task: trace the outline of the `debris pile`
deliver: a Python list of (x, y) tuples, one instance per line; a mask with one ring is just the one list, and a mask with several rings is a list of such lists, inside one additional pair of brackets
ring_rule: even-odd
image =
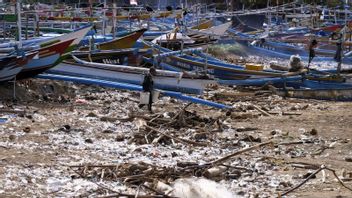
[[(234, 107), (230, 110), (219, 110), (190, 103), (186, 104), (168, 97), (162, 97), (155, 105), (155, 114), (150, 114), (138, 107), (138, 93), (120, 91), (98, 87), (39, 80), (33, 80), (30, 85), (23, 83), (18, 85), (18, 103), (4, 100), (0, 107), (0, 146), (2, 150), (0, 156), (1, 196), (29, 196), (46, 197), (50, 196), (69, 197), (79, 196), (90, 197), (220, 197), (271, 197), (287, 193), (287, 197), (318, 195), (349, 195), (352, 178), (350, 165), (352, 137), (348, 132), (350, 126), (336, 123), (350, 123), (351, 113), (344, 110), (352, 106), (348, 103), (332, 103), (309, 100), (286, 99), (270, 94), (253, 94), (240, 87), (235, 87), (231, 90), (218, 87), (216, 91), (210, 88), (204, 97), (220, 101)], [(21, 90), (33, 89), (32, 95), (21, 94)], [(40, 90), (47, 95), (46, 100)]]

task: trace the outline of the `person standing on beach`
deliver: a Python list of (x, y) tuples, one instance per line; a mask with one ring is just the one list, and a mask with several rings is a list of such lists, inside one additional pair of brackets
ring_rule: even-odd
[[(149, 92), (149, 98), (148, 109), (151, 113), (152, 111), (153, 95), (154, 85), (153, 76), (157, 75), (156, 74), (156, 69), (153, 67), (152, 66), (149, 70), (149, 71), (144, 77), (143, 83), (142, 84), (144, 93), (145, 92)], [(140, 103), (139, 108), (141, 108), (145, 105)]]
[(309, 47), (309, 55), (308, 66), (308, 70), (309, 68), (311, 63), (316, 54), (315, 53), (315, 48), (317, 47), (318, 43), (316, 39), (314, 39), (310, 42)]

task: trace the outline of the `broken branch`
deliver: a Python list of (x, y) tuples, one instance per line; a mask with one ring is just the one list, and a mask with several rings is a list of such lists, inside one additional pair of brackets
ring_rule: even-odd
[(239, 151), (237, 151), (231, 154), (219, 159), (212, 162), (211, 163), (213, 166), (224, 162), (233, 157), (244, 153), (250, 151), (254, 150), (267, 145), (272, 145), (273, 143), (273, 141), (267, 141), (269, 142), (265, 142), (260, 144), (255, 145), (251, 147), (246, 148)]
[(259, 107), (255, 105), (252, 104), (251, 106), (255, 109), (257, 110), (264, 115), (267, 116), (271, 117), (272, 115), (269, 113), (263, 110)]
[(310, 180), (310, 179), (323, 170), (325, 170), (325, 169), (330, 171), (334, 173), (333, 174), (336, 178), (340, 184), (341, 185), (347, 189), (351, 191), (352, 191), (352, 188), (349, 187), (344, 184), (336, 174), (336, 171), (334, 169), (328, 168), (323, 165), (321, 167), (310, 175), (300, 183), (294, 187), (290, 189), (282, 194), (280, 195), (283, 196), (284, 196), (292, 192), (297, 189)]
[(208, 144), (206, 143), (196, 142), (189, 140), (176, 137), (173, 136), (160, 131), (161, 130), (159, 130), (147, 125), (145, 125), (145, 127), (158, 133), (162, 134), (162, 135), (179, 142), (184, 143), (191, 144), (197, 146), (208, 146)]

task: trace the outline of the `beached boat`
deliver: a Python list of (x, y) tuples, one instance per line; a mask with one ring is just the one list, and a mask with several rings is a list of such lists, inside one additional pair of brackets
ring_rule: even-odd
[[(146, 30), (147, 29), (142, 29), (132, 32), (125, 36), (111, 40), (112, 41), (103, 42), (96, 45), (96, 48), (102, 50), (125, 49), (123, 48), (132, 48), (133, 46), (136, 42), (143, 34)], [(89, 47), (83, 47), (78, 50), (84, 51), (88, 51), (89, 49)]]
[[(74, 39), (69, 48), (67, 48), (66, 52), (69, 52), (73, 50), (81, 41), (84, 36), (90, 31), (91, 27), (92, 26), (87, 26), (89, 27), (84, 27), (75, 31), (59, 36), (49, 37), (50, 36), (43, 37), (39, 37), (27, 40), (22, 41), (22, 46), (24, 46), (20, 49), (24, 51), (29, 51), (39, 49), (40, 47), (44, 47), (56, 43)], [(0, 53), (10, 53), (14, 51), (15, 51), (15, 46), (18, 45), (14, 42), (7, 42), (9, 43), (4, 43), (0, 45)]]
[(14, 79), (19, 72), (23, 69), (24, 65), (34, 57), (37, 53), (38, 52), (32, 52), (34, 53), (29, 53), (26, 55), (24, 57), (15, 55), (11, 56), (4, 57), (0, 59), (0, 82), (5, 82)]
[(338, 101), (351, 101), (352, 99), (352, 87), (350, 88), (345, 88), (325, 89), (284, 89), (276, 90), (275, 93), (281, 96), (286, 97), (298, 98), (307, 99), (329, 100)]
[(213, 26), (213, 21), (211, 20), (205, 20), (203, 21), (202, 21), (198, 24), (193, 26), (192, 28), (191, 26), (191, 29), (196, 30), (202, 30), (207, 29)]
[(39, 53), (31, 60), (28, 63), (24, 65), (23, 70), (17, 75), (17, 79), (21, 79), (28, 78), (32, 77), (49, 69), (54, 66), (56, 62), (70, 45), (74, 40), (75, 39), (71, 39), (66, 41), (60, 42), (49, 46), (43, 47), (38, 50), (35, 51)]
[[(73, 56), (75, 61), (64, 61), (60, 64), (53, 68), (48, 71), (48, 73), (53, 74), (57, 74), (70, 76), (85, 77), (111, 81), (118, 82), (141, 85), (143, 81), (144, 75), (148, 72), (148, 68), (135, 67), (122, 65), (118, 65), (98, 63), (90, 62), (79, 59)], [(200, 76), (193, 74), (181, 72), (176, 72), (160, 70), (157, 70), (157, 74), (154, 78), (154, 84), (155, 88), (159, 89), (176, 91), (181, 92), (197, 94), (202, 94), (203, 91), (206, 85), (211, 84), (215, 84), (215, 81), (204, 76)]]
[[(293, 55), (300, 55), (302, 60), (309, 61), (309, 51), (305, 43), (309, 43), (309, 40), (299, 39), (297, 40), (293, 39), (287, 39), (287, 41), (296, 42), (294, 43), (289, 43), (274, 41), (273, 42), (274, 38), (263, 38), (259, 39), (251, 35), (246, 34), (238, 32), (234, 32), (232, 29), (232, 33), (236, 35), (235, 40), (240, 44), (245, 47), (246, 50), (253, 53), (273, 57), (288, 59)], [(319, 48), (315, 48), (316, 57), (314, 57), (314, 61), (334, 61), (334, 58), (336, 51), (335, 47), (329, 47), (332, 49), (326, 49), (317, 47)], [(351, 63), (352, 60), (351, 57), (343, 56), (342, 63)], [(331, 43), (337, 41), (328, 41)], [(300, 43), (302, 45), (296, 45)]]
[(209, 28), (205, 29), (197, 30), (191, 29), (187, 31), (189, 31), (188, 36), (192, 37), (191, 34), (197, 34), (206, 35), (215, 36), (219, 37), (224, 35), (227, 30), (231, 27), (232, 23), (233, 22), (228, 22), (217, 26), (213, 26)]
[(82, 51), (76, 50), (78, 51), (72, 51), (70, 56), (67, 60), (73, 59), (72, 58), (71, 54), (78, 58), (86, 61), (102, 63), (116, 64), (120, 64), (134, 66), (139, 66), (142, 60), (143, 55), (150, 54), (151, 54), (151, 50), (149, 49), (127, 48), (128, 49), (106, 50)]
[(5, 82), (12, 79), (22, 70), (23, 66), (23, 65), (15, 65), (17, 57), (15, 54), (14, 56), (10, 56), (1, 58), (0, 61), (0, 82)]
[(52, 37), (54, 38), (44, 40), (38, 44), (45, 45), (47, 45), (60, 42), (68, 41), (73, 39), (73, 41), (70, 45), (69, 48), (66, 49), (66, 52), (70, 52), (71, 51), (76, 47), (77, 47), (86, 34), (91, 30), (92, 26), (90, 25), (85, 27), (84, 27), (74, 31), (75, 32), (68, 33), (58, 37)]
[[(247, 69), (244, 67), (227, 63), (205, 54), (201, 53), (196, 53), (195, 56), (188, 55), (184, 54), (172, 56), (168, 56), (162, 59), (162, 63), (168, 67), (168, 69), (173, 69), (183, 71), (191, 71), (204, 72), (214, 76), (216, 78), (224, 80), (235, 80), (252, 78), (273, 77), (278, 77), (300, 75), (296, 73), (289, 73), (280, 71), (266, 70), (260, 71)], [(152, 47), (156, 52), (156, 54), (161, 53), (168, 53), (172, 52), (171, 50), (155, 45), (149, 42), (143, 42), (148, 46)], [(150, 61), (147, 57), (145, 61)], [(163, 67), (163, 65), (160, 66)]]

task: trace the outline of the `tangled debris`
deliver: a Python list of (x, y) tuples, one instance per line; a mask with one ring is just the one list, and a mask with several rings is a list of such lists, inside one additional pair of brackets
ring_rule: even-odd
[[(117, 91), (112, 89), (41, 80), (18, 83), (17, 104), (3, 98), (0, 107), (0, 140), (0, 175), (1, 197), (52, 197), (186, 197), (180, 192), (189, 192), (188, 197), (218, 197), (219, 193), (225, 197), (276, 197), (280, 194), (289, 197), (307, 197), (323, 195), (340, 196), (349, 196), (352, 177), (350, 165), (351, 149), (350, 119), (352, 115), (346, 108), (352, 107), (350, 103), (333, 103), (310, 100), (284, 99), (264, 91), (238, 87), (228, 88), (220, 87), (210, 88), (203, 97), (233, 106), (232, 110), (219, 110), (190, 103), (186, 104), (168, 97), (162, 97), (155, 105), (155, 114), (149, 114), (138, 108), (138, 93)], [(12, 97), (7, 86), (1, 88), (5, 96)], [(331, 176), (320, 167), (324, 164), (324, 170), (335, 170)], [(302, 181), (308, 183), (295, 189)]]

